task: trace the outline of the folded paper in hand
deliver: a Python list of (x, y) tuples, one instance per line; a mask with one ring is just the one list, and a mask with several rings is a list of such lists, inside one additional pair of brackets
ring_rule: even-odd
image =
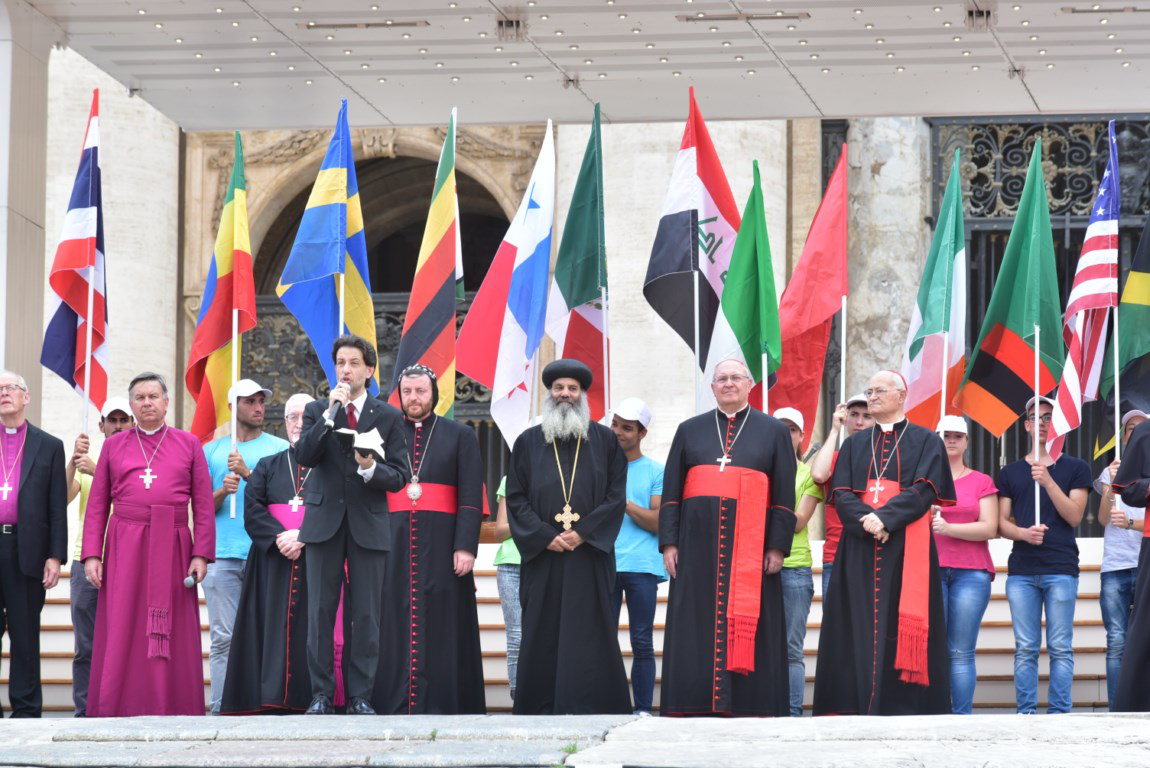
[(349, 428), (341, 428), (334, 431), (344, 437), (340, 439), (350, 439), (356, 451), (365, 456), (370, 452), (376, 453), (381, 461), (386, 459), (383, 440), (378, 430), (374, 428), (367, 432), (357, 432)]

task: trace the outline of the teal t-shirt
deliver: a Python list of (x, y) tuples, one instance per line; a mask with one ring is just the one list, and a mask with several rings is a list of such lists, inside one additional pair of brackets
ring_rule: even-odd
[[(252, 543), (244, 527), (244, 493), (247, 481), (241, 480), (236, 495), (236, 518), (230, 518), (231, 502), (227, 497), (216, 511), (216, 559), (246, 559)], [(253, 470), (261, 458), (281, 452), (290, 446), (286, 440), (264, 431), (255, 439), (238, 443), (237, 448), (248, 468)], [(204, 450), (212, 481), (213, 490), (220, 488), (228, 471), (228, 457), (231, 451), (231, 437), (226, 435), (205, 445)]]
[[(510, 537), (501, 543), (494, 560), (494, 565), (521, 565), (521, 557), (513, 538)], [(506, 477), (504, 475), (497, 490), (497, 501), (506, 497)]]
[[(617, 572), (654, 574), (662, 581), (668, 579), (659, 549), (657, 535), (640, 527), (629, 515), (625, 514), (615, 545), (616, 568)], [(628, 463), (627, 484), (627, 501), (649, 509), (652, 496), (663, 494), (664, 466), (645, 455)]]

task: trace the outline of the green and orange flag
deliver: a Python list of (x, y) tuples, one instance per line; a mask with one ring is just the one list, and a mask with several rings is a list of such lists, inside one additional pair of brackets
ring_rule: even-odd
[(1000, 437), (1016, 421), (1035, 391), (1035, 351), (1037, 343), (1039, 362), (1037, 376), (1039, 394), (1046, 395), (1054, 389), (1060, 377), (1065, 354), (1061, 332), (1062, 322), (1054, 248), (1045, 183), (1041, 170), (1042, 147), (1040, 137), (1033, 149), (1025, 184), (979, 337), (954, 404), (995, 436)]
[(409, 303), (396, 359), (389, 402), (399, 408), (399, 375), (408, 365), (421, 364), (435, 371), (439, 395), (435, 410), (440, 415), (451, 415), (454, 403), (456, 362), (456, 318), (457, 300), (462, 297), (463, 277), (458, 201), (455, 170), (456, 110), (453, 109), (437, 169), (430, 207), (419, 254)]

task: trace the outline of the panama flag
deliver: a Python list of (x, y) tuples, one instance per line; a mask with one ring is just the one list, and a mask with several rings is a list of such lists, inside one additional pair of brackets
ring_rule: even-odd
[[(107, 317), (99, 139), (98, 89), (93, 97), (82, 153), (60, 240), (49, 276), (50, 296), (50, 318), (45, 334), (40, 363), (62, 378), (99, 410), (103, 407), (107, 394)], [(90, 342), (91, 368), (85, 371)]]
[(555, 208), (555, 155), (551, 123), (548, 119), (545, 137), (524, 197), (487, 273), (459, 334), (457, 350), (457, 363), (459, 371), (492, 390), (491, 409), (492, 416), (509, 447), (528, 426), (537, 379), (535, 357), (544, 333)]
[[(738, 209), (716, 151), (696, 102), (693, 87), (690, 91), (689, 115), (651, 253), (643, 290), (650, 307), (696, 352), (701, 369), (705, 366), (735, 241), (741, 222)], [(699, 322), (696, 330), (694, 309), (695, 271), (701, 274), (699, 297)], [(713, 407), (713, 400), (697, 404), (702, 409)], [(694, 349), (697, 329), (700, 349)]]
[(946, 396), (946, 413), (961, 414), (960, 410), (949, 402), (957, 391), (965, 369), (967, 290), (967, 265), (958, 149), (953, 163), (940, 211), (940, 216), (924, 269), (910, 325), (901, 371), (907, 383), (906, 415), (912, 423), (934, 430), (942, 415), (941, 397)]

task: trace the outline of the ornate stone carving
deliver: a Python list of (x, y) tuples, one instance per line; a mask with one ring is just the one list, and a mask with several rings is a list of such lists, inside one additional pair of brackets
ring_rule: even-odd
[(371, 128), (358, 131), (363, 154), (366, 159), (385, 158), (397, 158), (396, 143), (400, 133), (397, 128)]

